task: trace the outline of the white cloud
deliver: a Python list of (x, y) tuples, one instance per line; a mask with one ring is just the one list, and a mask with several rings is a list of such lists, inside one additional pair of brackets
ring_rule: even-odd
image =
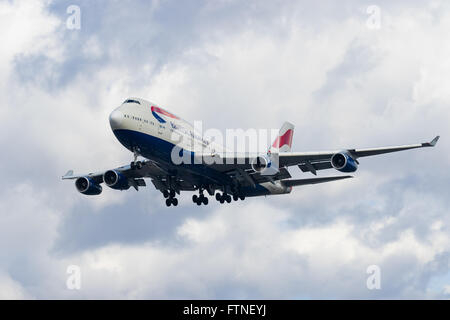
[(30, 299), (23, 287), (17, 282), (11, 279), (11, 278), (0, 273), (0, 299), (5, 300), (29, 299)]
[(84, 56), (85, 54), (86, 59), (97, 59), (101, 57), (103, 53), (102, 51), (103, 51), (98, 40), (95, 36), (93, 36), (86, 42), (82, 49)]
[[(419, 241), (410, 230), (406, 230), (396, 239), (376, 248), (367, 246), (357, 233), (375, 232), (370, 227), (356, 232), (350, 223), (340, 220), (325, 226), (292, 228), (289, 224), (292, 214), (278, 208), (254, 202), (241, 208), (245, 215), (231, 207), (224, 207), (203, 219), (192, 218), (184, 222), (179, 229), (179, 236), (188, 240), (181, 247), (161, 245), (157, 242), (125, 246), (112, 245), (93, 250), (71, 258), (80, 263), (83, 274), (83, 288), (79, 294), (82, 298), (98, 296), (110, 298), (122, 297), (131, 298), (141, 297), (160, 298), (235, 298), (237, 293), (241, 298), (256, 298), (323, 297), (371, 298), (373, 294), (366, 286), (366, 270), (369, 265), (375, 264), (380, 266), (382, 275), (382, 287), (381, 296), (406, 298), (420, 294), (416, 283), (423, 276), (421, 272), (450, 242), (448, 235), (445, 231), (435, 232), (427, 242)], [(398, 263), (405, 257), (406, 263)]]
[(42, 53), (54, 59), (61, 59), (61, 49), (56, 45), (58, 36), (56, 28), (60, 25), (61, 21), (47, 12), (46, 7), (49, 1), (32, 1), (20, 0), (18, 1), (1, 2), (0, 7), (0, 13), (2, 17), (0, 24), (0, 28), (2, 36), (2, 50), (0, 56), (0, 63), (2, 74), (7, 75), (11, 70), (13, 59), (18, 55), (27, 56), (38, 53)]

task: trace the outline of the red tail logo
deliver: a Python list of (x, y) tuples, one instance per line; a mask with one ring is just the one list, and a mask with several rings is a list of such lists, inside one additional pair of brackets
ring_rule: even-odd
[(288, 129), (282, 136), (278, 136), (274, 142), (272, 146), (274, 148), (280, 148), (287, 144), (290, 148), (292, 144), (293, 135), (293, 131), (292, 129)]

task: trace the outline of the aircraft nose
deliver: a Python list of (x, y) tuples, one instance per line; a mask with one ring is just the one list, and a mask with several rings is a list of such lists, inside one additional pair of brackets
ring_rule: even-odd
[(123, 121), (124, 115), (122, 112), (116, 109), (111, 113), (109, 117), (110, 125), (113, 130), (116, 129), (120, 128), (121, 125)]

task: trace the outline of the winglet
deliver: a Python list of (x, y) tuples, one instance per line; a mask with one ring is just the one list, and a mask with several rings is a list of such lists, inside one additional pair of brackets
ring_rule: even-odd
[(422, 146), (427, 147), (434, 147), (437, 143), (440, 137), (441, 136), (436, 136), (431, 142), (423, 143)]
[(73, 176), (73, 170), (69, 170), (63, 177), (62, 175), (62, 179), (66, 179), (72, 176)]
[(437, 143), (440, 137), (441, 136), (436, 136), (430, 143), (430, 145), (434, 147)]

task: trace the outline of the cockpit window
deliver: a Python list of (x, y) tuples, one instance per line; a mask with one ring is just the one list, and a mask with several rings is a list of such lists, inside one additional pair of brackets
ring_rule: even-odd
[(128, 99), (124, 101), (124, 105), (126, 103), (133, 103), (140, 104), (140, 102), (136, 100), (130, 99)]

